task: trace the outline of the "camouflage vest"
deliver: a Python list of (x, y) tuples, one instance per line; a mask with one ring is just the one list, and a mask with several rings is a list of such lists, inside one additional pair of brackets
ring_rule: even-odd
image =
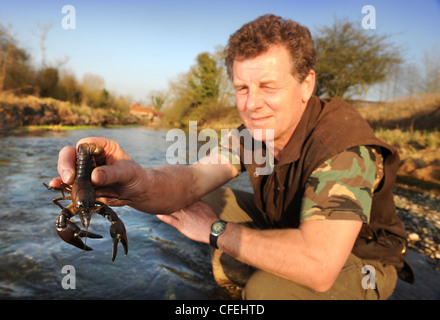
[[(241, 158), (242, 168), (246, 168), (253, 186), (256, 205), (260, 210), (263, 217), (272, 228), (298, 228), (300, 221), (301, 202), (307, 180), (313, 170), (325, 161), (335, 155), (354, 146), (367, 145), (377, 146), (381, 148), (384, 161), (384, 177), (379, 188), (374, 192), (370, 220), (370, 224), (364, 224), (357, 239), (352, 252), (361, 258), (379, 260), (387, 264), (393, 264), (399, 271), (405, 266), (403, 273), (409, 269), (404, 259), (405, 252), (406, 234), (404, 224), (397, 216), (393, 198), (393, 188), (395, 181), (399, 158), (396, 148), (378, 139), (367, 122), (348, 104), (341, 100), (335, 99), (320, 99), (313, 95), (296, 129), (270, 175), (256, 175), (256, 169), (262, 166), (255, 163), (247, 164)], [(240, 155), (245, 154), (243, 145), (241, 145)], [(238, 130), (243, 130), (245, 126), (241, 126)], [(406, 278), (402, 273), (401, 277)]]

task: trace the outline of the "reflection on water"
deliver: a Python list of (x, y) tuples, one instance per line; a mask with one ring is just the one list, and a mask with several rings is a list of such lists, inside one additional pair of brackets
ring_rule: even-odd
[[(59, 150), (66, 145), (75, 145), (80, 138), (91, 136), (101, 136), (117, 140), (125, 151), (144, 167), (156, 167), (166, 164), (165, 152), (170, 143), (165, 140), (166, 132), (149, 130), (141, 128), (121, 129), (82, 130), (65, 133), (51, 133), (40, 136), (8, 137), (0, 138), (0, 237), (0, 298), (43, 299), (207, 299), (215, 286), (211, 272), (209, 249), (207, 245), (194, 242), (184, 237), (173, 228), (161, 222), (154, 216), (142, 213), (128, 207), (114, 208), (125, 224), (129, 240), (129, 254), (125, 257), (121, 246), (115, 262), (111, 263), (111, 239), (108, 231), (109, 225), (107, 220), (96, 214), (92, 219), (90, 231), (103, 235), (104, 239), (87, 239), (87, 244), (95, 250), (84, 253), (58, 238), (54, 224), (60, 209), (50, 201), (59, 195), (55, 192), (50, 192), (41, 184), (57, 176), (56, 165)], [(76, 289), (63, 290), (61, 283), (65, 275), (61, 271), (64, 265), (74, 265), (76, 273)]]

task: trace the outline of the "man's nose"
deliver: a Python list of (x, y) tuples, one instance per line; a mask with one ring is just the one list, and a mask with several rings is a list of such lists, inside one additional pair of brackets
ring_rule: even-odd
[(263, 106), (263, 99), (261, 94), (258, 89), (254, 88), (253, 89), (249, 89), (249, 90), (246, 102), (246, 109), (250, 111), (253, 111)]

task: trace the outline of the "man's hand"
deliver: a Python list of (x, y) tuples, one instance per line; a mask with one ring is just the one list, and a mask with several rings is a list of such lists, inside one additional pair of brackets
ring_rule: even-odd
[[(86, 138), (78, 141), (77, 146), (83, 143), (92, 143), (102, 149), (103, 153), (96, 160), (98, 167), (93, 170), (91, 179), (93, 184), (99, 188), (98, 194), (103, 194), (115, 196), (125, 199), (130, 199), (130, 201), (124, 201), (113, 199), (100, 198), (100, 200), (110, 205), (115, 206), (128, 204), (133, 206), (138, 201), (143, 200), (145, 181), (147, 175), (143, 168), (138, 164), (113, 140), (102, 138)], [(66, 146), (60, 151), (58, 161), (57, 170), (61, 177), (52, 179), (49, 184), (51, 186), (59, 186), (63, 182), (69, 184), (73, 184), (75, 176), (76, 148), (72, 146)]]
[(192, 204), (184, 208), (169, 215), (156, 215), (160, 220), (169, 224), (174, 227), (184, 235), (193, 240), (205, 243), (209, 243), (209, 239), (211, 226), (218, 219), (210, 206), (202, 201), (197, 201)]

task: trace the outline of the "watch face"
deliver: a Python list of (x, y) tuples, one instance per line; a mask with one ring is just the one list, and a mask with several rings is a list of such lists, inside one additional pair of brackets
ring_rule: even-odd
[(225, 222), (223, 221), (218, 221), (214, 223), (213, 223), (211, 228), (211, 232), (215, 235), (219, 235), (220, 234), (224, 231), (225, 227)]

